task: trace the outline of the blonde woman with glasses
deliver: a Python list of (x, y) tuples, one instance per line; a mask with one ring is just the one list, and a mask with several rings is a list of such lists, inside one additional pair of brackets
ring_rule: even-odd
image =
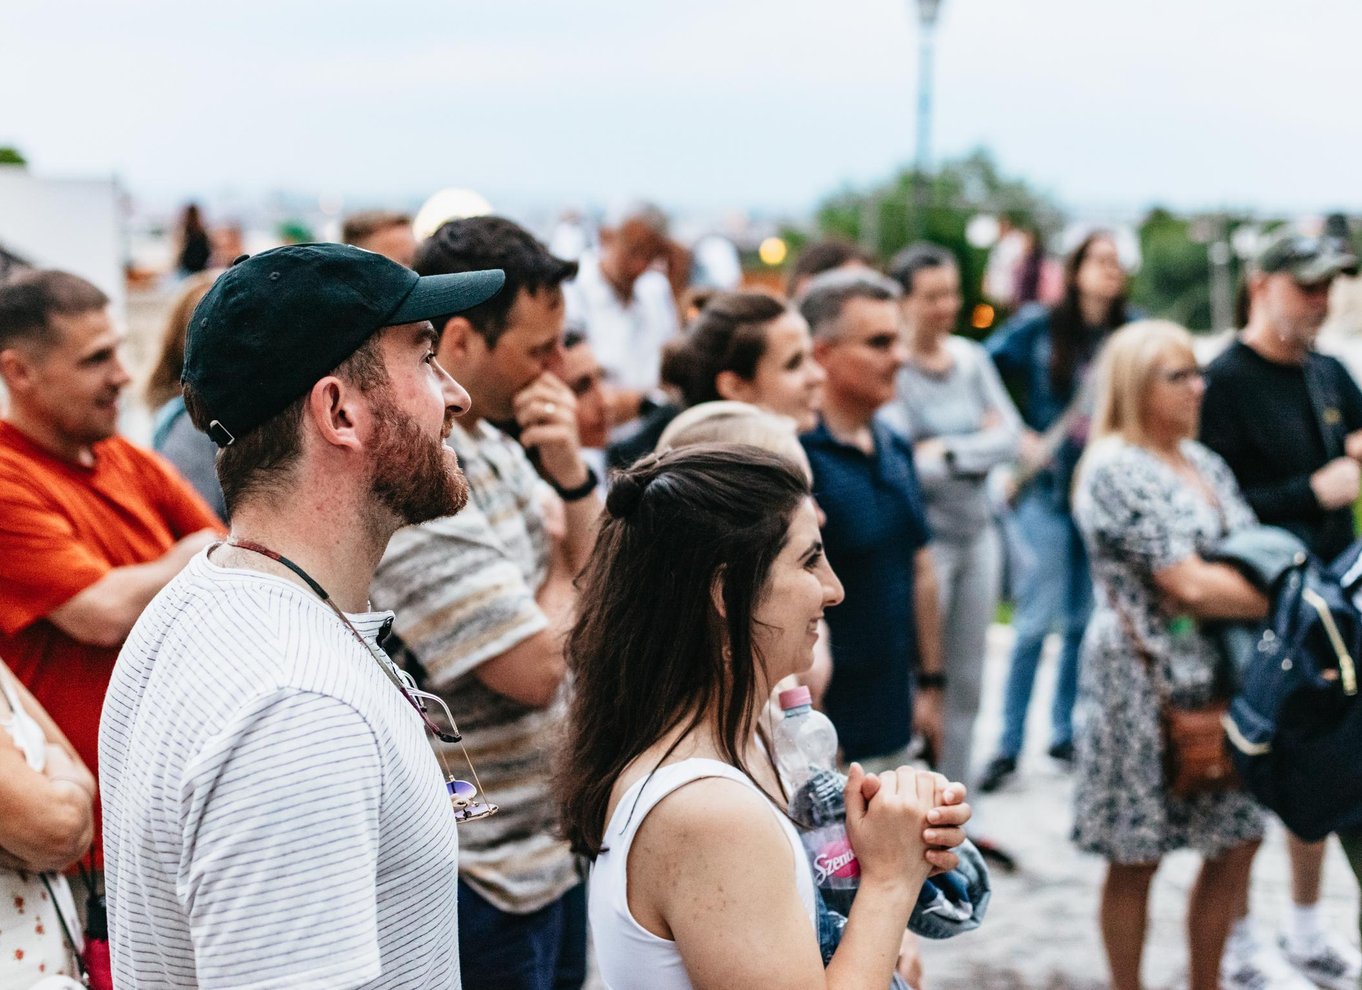
[(1266, 601), (1238, 572), (1204, 557), (1228, 533), (1256, 522), (1224, 461), (1194, 440), (1204, 386), (1188, 332), (1170, 322), (1144, 321), (1127, 325), (1111, 337), (1099, 359), (1097, 405), (1090, 445), (1077, 474), (1073, 508), (1088, 551), (1095, 585), (1095, 609), (1082, 646), (1078, 715), (1074, 839), (1081, 849), (1106, 857), (1109, 867), (1101, 899), (1100, 920), (1115, 990), (1138, 990), (1150, 882), (1164, 854), (1187, 847), (1201, 853), (1205, 862), (1189, 897), (1190, 990), (1215, 990), (1224, 942), (1249, 878), (1252, 857), (1263, 832), (1260, 810), (1244, 792), (1232, 790), (1183, 798), (1170, 793), (1163, 771), (1162, 696), (1187, 707), (1208, 703), (1217, 689), (1218, 652), (1198, 624), (1204, 620), (1261, 617)]

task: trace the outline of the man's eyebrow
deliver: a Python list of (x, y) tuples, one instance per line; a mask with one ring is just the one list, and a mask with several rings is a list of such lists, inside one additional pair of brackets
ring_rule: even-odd
[(417, 333), (417, 340), (429, 344), (432, 348), (436, 348), (440, 342), (441, 336), (430, 322), (427, 322), (423, 328)]

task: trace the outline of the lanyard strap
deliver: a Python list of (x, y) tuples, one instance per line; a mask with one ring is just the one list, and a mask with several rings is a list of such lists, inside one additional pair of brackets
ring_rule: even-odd
[(358, 630), (321, 585), (300, 566), (281, 554), (253, 541), (232, 538), (226, 541), (226, 545), (262, 555), (285, 567), (301, 579), (332, 611), (352, 633), (390, 681), (419, 715), (428, 729), (444, 742), (459, 742), (459, 735), (440, 729), (429, 716), (423, 704), (410, 693), (405, 685), (395, 672), (390, 662), (381, 657), (377, 650)]

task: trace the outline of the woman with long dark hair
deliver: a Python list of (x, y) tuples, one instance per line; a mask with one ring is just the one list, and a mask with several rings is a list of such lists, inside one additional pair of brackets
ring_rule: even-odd
[(671, 343), (663, 357), (661, 380), (680, 396), (681, 402), (655, 411), (637, 437), (611, 450), (611, 464), (624, 467), (652, 449), (664, 428), (682, 409), (717, 400), (743, 401), (793, 419), (801, 431), (814, 427), (826, 375), (812, 357), (812, 342), (807, 323), (799, 312), (777, 297), (761, 292), (716, 293), (703, 300), (698, 314), (681, 339)]
[(575, 848), (593, 859), (589, 920), (603, 978), (613, 990), (687, 990), (692, 987), (862, 988), (888, 985), (916, 895), (932, 867), (951, 868), (968, 810), (957, 793), (936, 794), (939, 777), (905, 768), (870, 776), (853, 764), (845, 793), (849, 839), (860, 864), (860, 886), (840, 946), (825, 971), (815, 934), (813, 876), (796, 829), (784, 812), (785, 794), (774, 765), (763, 714), (772, 684), (808, 666), (822, 611), (840, 601), (843, 590), (824, 558), (807, 478), (793, 463), (756, 447), (701, 444), (654, 455), (615, 479), (596, 547), (581, 580), (579, 616), (566, 648), (575, 683), (558, 785), (567, 835)]
[(1072, 711), (1077, 689), (1079, 652), (1093, 599), (1084, 547), (1070, 512), (1069, 497), (1074, 469), (1083, 450), (1092, 407), (1091, 389), (1085, 385), (1091, 364), (1105, 339), (1130, 318), (1126, 295), (1126, 275), (1112, 234), (1101, 231), (1087, 235), (1064, 262), (1064, 298), (1052, 308), (1023, 310), (987, 342), (987, 348), (1003, 378), (1014, 385), (1024, 426), (1020, 439), (1019, 489), (1015, 494), (1009, 526), (1016, 605), (1014, 624), (1016, 635), (1004, 697), (1003, 730), (996, 754), (978, 781), (981, 791), (993, 791), (1015, 771), (1023, 744), (1025, 720), (1044, 640), (1055, 625), (1064, 635), (1051, 710), (1050, 756), (1071, 764), (1073, 749)]

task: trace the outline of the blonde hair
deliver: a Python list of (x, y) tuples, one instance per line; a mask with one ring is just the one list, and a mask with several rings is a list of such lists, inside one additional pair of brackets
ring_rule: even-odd
[(149, 407), (154, 412), (181, 392), (180, 379), (183, 367), (187, 331), (194, 309), (206, 294), (221, 271), (211, 270), (195, 274), (185, 280), (167, 316), (162, 335), (160, 352), (145, 386), (144, 393)]
[(1102, 349), (1095, 377), (1097, 398), (1090, 436), (1092, 441), (1115, 435), (1133, 444), (1147, 446), (1150, 439), (1147, 428), (1147, 401), (1159, 359), (1171, 350), (1176, 349), (1195, 355), (1190, 333), (1180, 325), (1167, 320), (1141, 320), (1126, 325), (1112, 335)]
[(659, 439), (656, 448), (656, 452), (703, 443), (740, 443), (761, 448), (792, 461), (808, 476), (810, 471), (807, 457), (798, 441), (796, 420), (747, 403), (726, 400), (701, 403), (684, 411), (669, 424)]

